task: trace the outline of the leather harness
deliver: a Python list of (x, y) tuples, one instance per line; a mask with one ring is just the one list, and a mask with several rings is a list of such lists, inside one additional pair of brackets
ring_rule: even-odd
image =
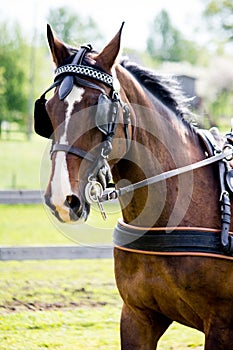
[[(233, 188), (229, 179), (233, 178), (233, 169), (229, 166), (228, 161), (224, 156), (218, 163), (219, 168), (220, 196), (221, 222), (221, 230), (216, 230), (207, 228), (181, 227), (172, 228), (168, 227), (149, 228), (145, 228), (129, 225), (120, 220), (115, 227), (113, 237), (113, 243), (117, 248), (133, 252), (159, 255), (163, 254), (166, 255), (170, 254), (175, 255), (192, 255), (219, 256), (228, 258), (233, 257), (233, 233), (229, 232), (231, 213), (230, 196), (229, 192), (233, 192)], [(197, 129), (198, 135), (205, 146), (208, 156), (213, 157), (217, 154), (222, 154), (223, 150), (219, 146), (211, 133), (207, 130)], [(226, 140), (223, 149), (230, 149), (232, 154), (233, 137), (233, 133), (226, 134)]]
[[(114, 191), (110, 193), (98, 196), (91, 194), (96, 192), (96, 188), (102, 187), (97, 181), (93, 181), (91, 177), (87, 185), (86, 192), (90, 193), (89, 198), (90, 204), (96, 201), (100, 204), (106, 200), (110, 200), (141, 187), (149, 185), (197, 168), (216, 162), (218, 162), (219, 171), (221, 215), (221, 231), (202, 228), (164, 228), (142, 228), (130, 225), (120, 222), (116, 225), (114, 232), (113, 239), (114, 244), (119, 248), (143, 253), (164, 254), (170, 253), (175, 254), (217, 254), (217, 256), (233, 256), (233, 236), (229, 232), (231, 213), (230, 192), (233, 192), (233, 171), (229, 164), (228, 160), (232, 160), (233, 138), (233, 133), (226, 134), (226, 141), (223, 149), (220, 148), (212, 135), (209, 131), (197, 129), (197, 133), (204, 144), (208, 154), (209, 158), (204, 160), (179, 169), (175, 169)], [(48, 117), (45, 108), (45, 96), (47, 92), (56, 87), (59, 87), (58, 94), (60, 100), (63, 100), (71, 91), (75, 82), (79, 85), (95, 89), (101, 92), (100, 99), (107, 101), (109, 99), (113, 106), (111, 110), (111, 119), (106, 123), (107, 127), (99, 124), (96, 125), (103, 134), (103, 141), (101, 154), (97, 160), (93, 155), (79, 148), (58, 143), (54, 143), (52, 147), (51, 154), (60, 151), (70, 153), (86, 159), (94, 164), (94, 166), (104, 163), (112, 148), (112, 141), (116, 129), (119, 106), (123, 112), (123, 120), (126, 139), (126, 151), (130, 146), (129, 126), (130, 120), (130, 111), (128, 106), (121, 101), (119, 93), (114, 86), (114, 77), (105, 72), (101, 72), (93, 67), (83, 65), (83, 61), (86, 53), (92, 50), (91, 45), (82, 46), (76, 54), (71, 64), (67, 64), (57, 68), (54, 82), (35, 103), (35, 130), (41, 136), (49, 138), (53, 130), (46, 131), (41, 127), (41, 123), (38, 118), (40, 114)], [(88, 80), (80, 78), (80, 76), (91, 78), (102, 83), (112, 90), (108, 97), (102, 87)], [(103, 209), (100, 210), (105, 214)]]

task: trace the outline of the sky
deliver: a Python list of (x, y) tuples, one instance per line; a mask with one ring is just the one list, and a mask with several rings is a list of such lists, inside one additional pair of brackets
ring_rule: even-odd
[(192, 0), (188, 1), (180, 0), (136, 0), (132, 1), (122, 0), (113, 1), (109, 0), (30, 0), (8, 0), (0, 2), (0, 20), (8, 20), (17, 19), (21, 25), (24, 32), (27, 33), (33, 32), (33, 28), (36, 26), (40, 32), (46, 33), (47, 16), (50, 8), (70, 6), (78, 14), (85, 16), (92, 16), (105, 36), (107, 40), (111, 40), (120, 27), (122, 21), (125, 21), (123, 40), (123, 46), (137, 49), (145, 49), (145, 45), (150, 29), (150, 25), (157, 14), (163, 9), (167, 10), (174, 25), (189, 39), (195, 39), (199, 36), (201, 28), (198, 29), (203, 8), (203, 0)]

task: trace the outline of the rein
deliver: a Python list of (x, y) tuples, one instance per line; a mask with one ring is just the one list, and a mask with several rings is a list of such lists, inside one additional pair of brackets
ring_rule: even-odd
[[(178, 227), (174, 228), (142, 228), (130, 225), (119, 221), (114, 230), (113, 240), (116, 247), (128, 251), (152, 254), (157, 254), (166, 252), (167, 254), (176, 252), (182, 255), (196, 254), (200, 253), (209, 256), (227, 255), (233, 257), (233, 234), (229, 232), (231, 220), (231, 206), (228, 189), (233, 192), (232, 178), (233, 180), (233, 171), (227, 162), (233, 159), (233, 135), (232, 131), (226, 135), (226, 141), (222, 150), (218, 146), (215, 142), (211, 134), (207, 131), (200, 131), (199, 134), (206, 146), (210, 154), (215, 154), (210, 157), (199, 162), (166, 172), (116, 190), (107, 195), (107, 199), (111, 199), (119, 197), (136, 189), (162, 181), (170, 178), (217, 162), (219, 167), (220, 194), (221, 214), (221, 230), (213, 230), (206, 228), (182, 228)], [(153, 230), (153, 234), (149, 233)]]
[(220, 153), (208, 158), (192, 164), (165, 172), (158, 175), (156, 175), (133, 184), (128, 185), (124, 187), (117, 189), (103, 196), (102, 199), (104, 201), (113, 199), (117, 199), (118, 197), (123, 195), (127, 193), (133, 192), (135, 190), (146, 186), (151, 185), (184, 173), (203, 167), (217, 162), (224, 159), (228, 159), (233, 156), (233, 150), (231, 147), (230, 151), (228, 146)]

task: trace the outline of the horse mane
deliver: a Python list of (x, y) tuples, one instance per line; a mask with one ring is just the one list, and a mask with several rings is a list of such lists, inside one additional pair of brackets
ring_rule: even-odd
[(138, 82), (154, 95), (160, 101), (171, 110), (184, 121), (190, 123), (186, 120), (191, 118), (191, 112), (189, 108), (188, 98), (182, 93), (180, 85), (178, 81), (171, 77), (168, 77), (164, 75), (158, 75), (153, 71), (142, 67), (125, 59), (123, 59), (120, 63), (121, 67), (122, 66), (134, 76)]
[[(194, 115), (191, 112), (189, 108), (189, 103), (190, 99), (185, 96), (182, 91), (179, 83), (174, 77), (163, 75), (158, 75), (152, 70), (147, 69), (135, 63), (131, 62), (127, 59), (123, 58), (120, 62), (120, 65), (128, 71), (135, 77), (137, 81), (149, 91), (161, 102), (167, 107), (171, 110), (186, 124), (192, 128), (193, 126), (192, 119)], [(69, 47), (70, 55), (63, 61), (61, 65), (67, 64), (71, 63), (78, 50), (77, 48)], [(93, 62), (91, 62), (88, 56), (84, 57), (83, 64), (89, 66), (93, 66)], [(100, 66), (94, 65), (95, 68), (101, 71), (104, 71)]]

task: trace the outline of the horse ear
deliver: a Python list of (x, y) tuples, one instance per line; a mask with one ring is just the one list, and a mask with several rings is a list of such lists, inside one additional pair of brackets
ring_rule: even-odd
[(120, 29), (113, 39), (109, 42), (107, 46), (97, 55), (96, 60), (101, 66), (108, 71), (111, 69), (115, 62), (118, 55), (119, 55), (121, 43), (121, 37), (122, 31), (124, 24), (124, 22), (123, 22)]
[(61, 41), (55, 36), (49, 24), (47, 26), (47, 37), (49, 45), (52, 55), (54, 61), (57, 67), (58, 66), (64, 61), (64, 59), (70, 55), (69, 52), (68, 47)]

